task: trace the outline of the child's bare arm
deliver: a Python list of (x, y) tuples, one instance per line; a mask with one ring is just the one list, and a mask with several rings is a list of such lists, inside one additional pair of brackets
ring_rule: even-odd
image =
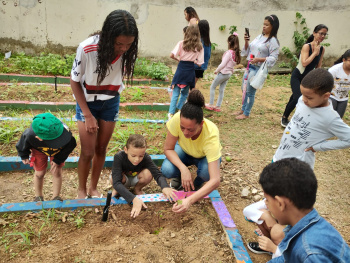
[(131, 212), (131, 217), (135, 218), (136, 217), (139, 215), (142, 208), (142, 207), (147, 208), (147, 207), (142, 200), (141, 200), (137, 197), (136, 196), (133, 200), (133, 206)]

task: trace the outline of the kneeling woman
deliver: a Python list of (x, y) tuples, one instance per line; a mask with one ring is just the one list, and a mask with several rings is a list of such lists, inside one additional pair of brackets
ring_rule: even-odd
[[(185, 103), (180, 112), (176, 113), (167, 123), (168, 132), (164, 146), (164, 151), (166, 158), (163, 163), (161, 170), (164, 176), (168, 178), (173, 178), (170, 185), (176, 189), (183, 187), (185, 191), (198, 190), (196, 193), (183, 200), (181, 204), (174, 203), (173, 211), (178, 213), (185, 212), (195, 202), (207, 195), (218, 187), (220, 183), (220, 176), (221, 146), (219, 138), (219, 131), (216, 125), (208, 119), (203, 118), (203, 108), (206, 104), (203, 96), (199, 90), (194, 90), (189, 94), (187, 103)], [(193, 182), (191, 173), (187, 167), (194, 164), (198, 169), (197, 176)], [(203, 185), (204, 181), (207, 184)]]

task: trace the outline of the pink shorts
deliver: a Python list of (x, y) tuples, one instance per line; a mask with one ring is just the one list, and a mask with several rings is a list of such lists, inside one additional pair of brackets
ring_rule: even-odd
[[(34, 169), (36, 171), (41, 171), (46, 170), (46, 169), (48, 165), (48, 156), (41, 152), (33, 148), (31, 150), (32, 152), (30, 161), (33, 163)], [(65, 163), (64, 162), (57, 166), (59, 167), (63, 167)], [(52, 161), (53, 157), (50, 157), (50, 161)]]

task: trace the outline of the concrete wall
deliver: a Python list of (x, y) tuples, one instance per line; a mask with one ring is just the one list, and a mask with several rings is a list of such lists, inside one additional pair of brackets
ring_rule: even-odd
[[(175, 45), (183, 37), (182, 28), (188, 24), (184, 18), (183, 10), (187, 6), (193, 6), (201, 19), (206, 19), (210, 22), (212, 42), (217, 43), (219, 51), (225, 49), (230, 25), (237, 25), (242, 44), (244, 27), (249, 27), (251, 36), (254, 37), (261, 32), (263, 20), (266, 15), (275, 14), (280, 18), (280, 27), (278, 35), (281, 47), (286, 46), (293, 48), (292, 36), (295, 29), (295, 12), (300, 12), (306, 19), (308, 27), (312, 30), (314, 26), (320, 23), (326, 24), (329, 28), (329, 37), (327, 41), (331, 46), (326, 49), (326, 56), (338, 57), (346, 50), (350, 48), (350, 36), (348, 27), (350, 15), (350, 7), (349, 0), (326, 0), (322, 1), (312, 0), (204, 0), (179, 1), (171, 0), (63, 0), (3, 0), (0, 4), (0, 53), (8, 50), (35, 53), (46, 51), (62, 53), (74, 52), (78, 44), (94, 31), (101, 29), (105, 17), (114, 9), (124, 9), (130, 11), (136, 19), (140, 33), (140, 55), (158, 57), (168, 56)], [(227, 29), (221, 33), (218, 28), (222, 25), (226, 25)]]

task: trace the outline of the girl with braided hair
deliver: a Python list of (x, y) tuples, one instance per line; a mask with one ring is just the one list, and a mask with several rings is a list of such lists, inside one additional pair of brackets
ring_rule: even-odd
[[(186, 191), (196, 190), (197, 192), (183, 200), (181, 204), (175, 203), (173, 207), (174, 212), (179, 213), (187, 211), (192, 204), (207, 195), (218, 187), (220, 183), (220, 173), (221, 151), (222, 147), (220, 143), (218, 127), (211, 121), (203, 117), (203, 109), (205, 102), (203, 95), (199, 90), (194, 90), (189, 93), (188, 100), (183, 106), (180, 112), (176, 113), (166, 124), (168, 129), (165, 143), (164, 144), (164, 153), (166, 157), (162, 165), (161, 170), (164, 176), (168, 178), (172, 178), (170, 186), (178, 190), (183, 189)], [(196, 178), (192, 181), (191, 173), (187, 167), (194, 164), (198, 169)]]
[[(106, 153), (106, 149), (113, 132), (118, 117), (120, 96), (119, 95), (124, 88), (122, 80), (125, 75), (128, 80), (132, 79), (133, 71), (138, 49), (138, 29), (135, 20), (131, 14), (124, 10), (115, 10), (108, 15), (103, 24), (102, 30), (80, 43), (71, 73), (71, 87), (77, 103), (76, 108), (76, 118), (78, 121), (78, 127), (81, 145), (81, 151), (78, 166), (79, 185), (78, 190), (78, 198), (100, 197), (104, 196), (97, 189), (97, 184), (104, 164)], [(86, 186), (91, 163), (92, 162), (91, 182), (88, 191)]]

